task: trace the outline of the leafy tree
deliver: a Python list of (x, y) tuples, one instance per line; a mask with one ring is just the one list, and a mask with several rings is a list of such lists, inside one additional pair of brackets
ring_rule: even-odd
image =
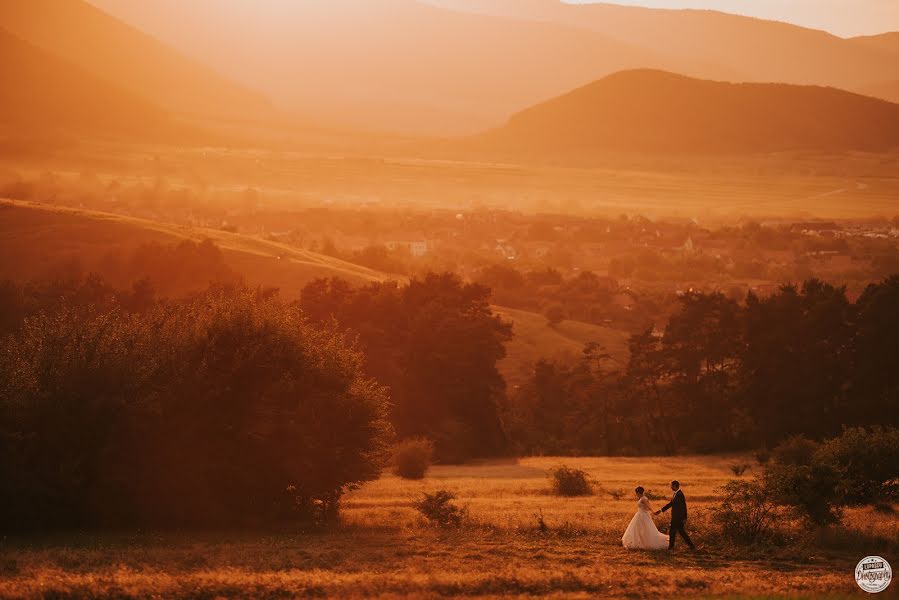
[(505, 343), (511, 336), (511, 326), (494, 314), (489, 304), (490, 290), (480, 285), (463, 283), (456, 275), (431, 273), (402, 287), (394, 283), (375, 283), (355, 289), (341, 280), (313, 281), (303, 290), (300, 305), (308, 316), (320, 324), (334, 318), (342, 327), (355, 333), (366, 356), (368, 373), (390, 387), (394, 404), (392, 420), (399, 434), (405, 437), (422, 436), (435, 440), (437, 455), (443, 460), (462, 460), (468, 457), (490, 455), (504, 450), (506, 442), (499, 409), (506, 385), (495, 365), (505, 354)]

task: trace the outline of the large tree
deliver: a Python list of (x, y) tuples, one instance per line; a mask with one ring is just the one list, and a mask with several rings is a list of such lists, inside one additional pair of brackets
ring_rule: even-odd
[(496, 364), (505, 354), (504, 344), (511, 336), (511, 327), (492, 312), (489, 302), (490, 290), (480, 285), (463, 283), (456, 275), (431, 273), (402, 287), (393, 282), (375, 283), (355, 289), (340, 280), (319, 280), (311, 283), (302, 291), (301, 306), (306, 315), (320, 324), (334, 319), (343, 327), (355, 333), (367, 358), (369, 373), (390, 388), (394, 407), (391, 420), (400, 436), (424, 435), (435, 439), (439, 455), (446, 460), (459, 460), (472, 456), (490, 455), (505, 450), (505, 439), (499, 408), (506, 386)]

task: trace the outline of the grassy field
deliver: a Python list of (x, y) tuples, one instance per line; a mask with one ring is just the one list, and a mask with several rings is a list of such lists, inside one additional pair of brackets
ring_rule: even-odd
[(513, 323), (513, 331), (515, 338), (507, 346), (507, 356), (499, 363), (499, 367), (510, 389), (515, 386), (522, 384), (531, 373), (533, 364), (541, 358), (568, 359), (580, 357), (587, 342), (597, 342), (612, 356), (615, 366), (621, 368), (625, 367), (628, 359), (628, 344), (629, 334), (621, 330), (588, 323), (567, 320), (551, 326), (545, 316), (531, 312), (500, 307), (494, 308), (504, 319)]
[[(476, 598), (628, 598), (686, 597), (759, 598), (844, 598), (865, 596), (854, 583), (853, 567), (866, 554), (879, 554), (898, 564), (899, 516), (862, 509), (850, 511), (842, 528), (804, 535), (788, 547), (769, 549), (731, 549), (711, 541), (707, 510), (716, 500), (716, 488), (730, 478), (729, 465), (746, 461), (746, 457), (725, 457), (532, 459), (433, 468), (424, 481), (406, 482), (388, 474), (348, 496), (340, 525), (331, 529), (306, 532), (248, 533), (141, 532), (112, 534), (74, 534), (36, 538), (4, 538), (0, 547), (0, 598), (113, 597), (117, 598), (318, 597), (351, 598), (371, 597), (414, 598), (461, 596)], [(690, 530), (702, 550), (695, 554), (682, 549), (673, 553), (624, 551), (619, 539), (635, 508), (628, 494), (617, 500), (609, 493), (642, 484), (655, 494), (667, 493), (667, 482), (675, 476), (681, 480), (691, 508)], [(422, 491), (453, 490), (469, 511), (469, 521), (461, 530), (439, 530), (425, 525), (410, 504)], [(596, 482), (593, 496), (565, 499), (549, 495), (546, 470), (563, 463), (587, 470)], [(535, 515), (542, 511), (549, 530), (538, 531)], [(882, 597), (897, 597), (899, 586), (893, 585)]]

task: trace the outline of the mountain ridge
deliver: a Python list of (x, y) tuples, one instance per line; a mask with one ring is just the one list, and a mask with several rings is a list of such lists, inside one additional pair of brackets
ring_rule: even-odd
[(825, 152), (867, 151), (881, 152), (899, 148), (899, 105), (834, 88), (788, 84), (734, 83), (695, 79), (659, 70), (641, 69), (619, 72), (514, 114), (505, 125), (475, 138), (477, 143), (495, 149), (530, 148), (533, 154), (558, 153), (628, 152), (706, 154), (747, 154), (802, 150)]

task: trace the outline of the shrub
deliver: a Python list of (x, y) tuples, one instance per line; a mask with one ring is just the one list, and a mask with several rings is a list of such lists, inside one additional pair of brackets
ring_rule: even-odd
[(456, 498), (455, 494), (444, 490), (439, 490), (432, 494), (424, 493), (422, 500), (415, 502), (412, 506), (427, 519), (430, 523), (443, 528), (459, 528), (467, 514), (467, 509), (457, 506), (453, 502)]
[(592, 486), (588, 475), (585, 471), (564, 466), (560, 466), (550, 471), (550, 477), (553, 493), (562, 496), (571, 497), (589, 495), (592, 493)]
[(545, 521), (542, 509), (539, 509), (537, 513), (533, 514), (536, 522), (537, 530), (541, 533), (548, 533), (549, 529), (548, 525)]
[(816, 457), (821, 462), (832, 465), (840, 472), (840, 490), (845, 501), (851, 504), (862, 504), (893, 501), (899, 499), (899, 429), (878, 427), (868, 429), (860, 428), (846, 428), (841, 435), (823, 443)]
[(424, 438), (410, 438), (395, 445), (393, 452), (394, 473), (405, 479), (423, 479), (431, 463), (434, 449), (433, 441)]
[(766, 465), (770, 461), (771, 457), (771, 452), (766, 448), (761, 448), (754, 453), (755, 459), (759, 465)]
[(818, 448), (818, 444), (801, 435), (796, 435), (788, 438), (775, 447), (773, 453), (773, 459), (780, 464), (793, 465), (807, 465), (811, 463)]
[(645, 489), (644, 494), (649, 500), (654, 501), (669, 500), (672, 494), (658, 494), (652, 491), (653, 490)]
[(626, 493), (624, 489), (618, 487), (617, 489), (610, 491), (609, 494), (614, 500), (620, 500), (625, 497)]
[(730, 471), (737, 477), (741, 477), (749, 469), (750, 465), (746, 464), (735, 464), (730, 466)]
[(774, 534), (774, 527), (778, 514), (777, 506), (771, 499), (770, 495), (761, 481), (756, 479), (749, 481), (732, 481), (723, 486), (719, 491), (723, 499), (720, 505), (712, 509), (712, 515), (715, 522), (719, 527), (722, 536), (731, 543), (750, 545), (772, 541)]
[(545, 316), (549, 325), (554, 326), (560, 323), (564, 320), (566, 315), (565, 310), (562, 306), (558, 305), (554, 305), (549, 307), (546, 311)]
[(798, 515), (815, 525), (825, 525), (839, 522), (841, 518), (841, 498), (838, 490), (839, 480), (839, 472), (831, 465), (819, 462), (805, 465), (774, 463), (767, 467), (764, 476), (764, 484), (773, 501), (793, 508)]

